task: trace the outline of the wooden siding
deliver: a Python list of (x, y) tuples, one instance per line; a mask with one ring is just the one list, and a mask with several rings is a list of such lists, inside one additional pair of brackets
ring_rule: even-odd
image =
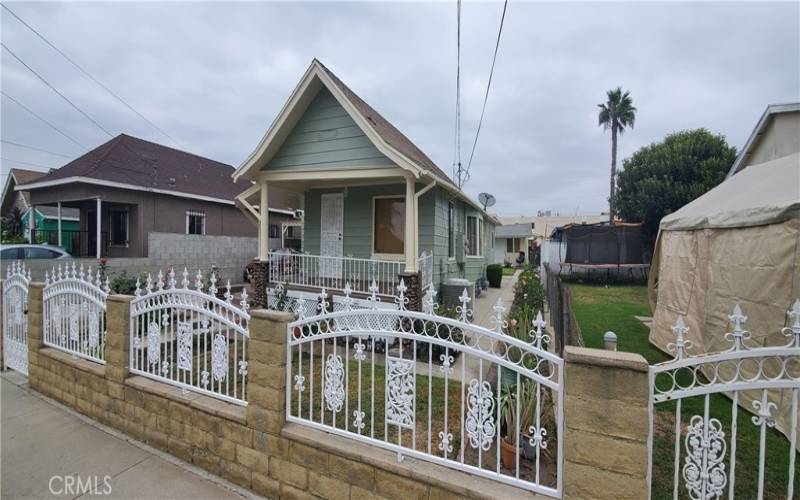
[(393, 166), (393, 162), (379, 151), (329, 91), (323, 87), (308, 107), (277, 153), (266, 166), (264, 170), (285, 170), (297, 168), (307, 169), (336, 167), (347, 168)]

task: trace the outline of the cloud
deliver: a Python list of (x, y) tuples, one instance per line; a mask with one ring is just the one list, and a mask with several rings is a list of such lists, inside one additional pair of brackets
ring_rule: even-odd
[[(607, 89), (620, 85), (631, 91), (639, 111), (635, 129), (626, 132), (620, 143), (620, 159), (675, 130), (702, 126), (726, 136), (731, 144), (741, 147), (767, 103), (800, 100), (800, 6), (796, 3), (509, 3), (491, 94), (466, 190), (472, 197), (485, 190), (497, 196), (496, 211), (506, 215), (532, 213), (539, 209), (587, 213), (606, 209), (611, 138), (596, 124), (596, 104), (602, 101)], [(438, 3), (8, 3), (12, 9), (191, 152), (236, 165), (252, 151), (314, 56), (320, 59), (362, 97), (398, 127), (448, 173), (453, 165), (456, 39), (455, 4)], [(170, 141), (119, 104), (3, 11), (2, 41), (114, 134), (124, 132), (170, 145)], [(480, 112), (502, 7), (499, 3), (464, 3), (462, 10), (462, 162), (468, 161)], [(91, 148), (108, 139), (3, 52), (1, 88)], [(81, 154), (80, 149), (3, 98), (1, 126), (4, 139), (71, 155)], [(60, 166), (65, 159), (3, 144), (3, 157), (50, 167)], [(3, 161), (3, 174), (11, 166), (25, 166)]]

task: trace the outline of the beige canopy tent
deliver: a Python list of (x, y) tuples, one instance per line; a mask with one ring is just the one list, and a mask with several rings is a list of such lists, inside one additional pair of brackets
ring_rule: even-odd
[[(699, 198), (662, 219), (651, 268), (649, 294), (654, 317), (649, 340), (663, 351), (674, 338), (671, 328), (679, 314), (683, 315), (689, 330), (686, 338), (694, 344), (689, 353), (697, 354), (728, 350), (732, 344), (724, 337), (731, 329), (728, 317), (738, 302), (748, 319), (745, 328), (751, 332), (750, 346), (775, 346), (788, 344), (789, 339), (780, 332), (788, 324), (787, 311), (800, 294), (800, 153), (745, 168)], [(769, 396), (780, 408), (774, 415), (779, 429), (786, 433), (790, 423), (791, 403), (779, 399), (789, 397), (788, 391), (771, 391)], [(740, 405), (752, 411), (753, 393), (740, 394)]]

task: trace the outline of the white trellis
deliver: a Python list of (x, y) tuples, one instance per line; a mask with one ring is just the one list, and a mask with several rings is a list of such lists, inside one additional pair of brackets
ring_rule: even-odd
[(27, 309), (29, 284), (31, 280), (30, 272), (23, 263), (16, 261), (8, 265), (6, 279), (3, 283), (3, 356), (4, 365), (23, 374), (28, 375)]
[[(381, 301), (374, 286), (363, 308), (353, 302), (348, 285), (339, 311), (321, 307), (315, 315), (302, 316), (287, 327), (287, 420), (341, 435), (397, 452), (398, 460), (412, 456), (544, 494), (560, 496), (562, 491), (563, 419), (563, 360), (542, 346), (546, 339), (541, 318), (531, 325), (530, 343), (508, 335), (501, 320), (493, 330), (470, 323), (469, 295), (463, 293), (457, 319), (436, 315), (435, 290), (430, 285), (422, 298), (422, 312), (407, 310), (406, 286), (401, 279), (394, 299)], [(519, 452), (511, 454), (510, 462), (501, 459), (501, 440), (517, 444)], [(506, 420), (506, 410), (529, 417)], [(386, 302), (393, 302), (394, 309), (380, 308)], [(316, 302), (321, 305), (328, 300), (320, 296)], [(502, 318), (501, 302), (495, 312)], [(502, 373), (511, 372), (513, 383)]]
[[(747, 319), (738, 303), (729, 318), (733, 330), (724, 336), (732, 343), (729, 350), (692, 356), (688, 353), (693, 344), (685, 338), (689, 329), (680, 315), (672, 328), (676, 341), (667, 347), (675, 353), (675, 359), (650, 367), (650, 461), (648, 473), (652, 496), (654, 421), (657, 405), (675, 401), (672, 494), (675, 499), (687, 497), (697, 500), (715, 499), (723, 497), (734, 498), (736, 477), (737, 437), (737, 417), (740, 405), (749, 398), (753, 415), (747, 424), (757, 426), (760, 435), (757, 464), (746, 464), (758, 471), (757, 499), (764, 498), (765, 481), (766, 429), (776, 426), (775, 415), (788, 413), (788, 429), (783, 429), (791, 442), (785, 464), (788, 469), (787, 498), (793, 498), (796, 467), (798, 420), (798, 393), (800, 389), (800, 298), (788, 312), (789, 325), (781, 331), (789, 339), (785, 345), (748, 347), (749, 332), (743, 328)], [(710, 414), (710, 397), (723, 392), (732, 398), (730, 425), (725, 427), (718, 415)], [(702, 414), (683, 415), (683, 400), (702, 397), (703, 409)]]
[(70, 353), (74, 356), (80, 357), (104, 364), (104, 350), (106, 335), (106, 300), (110, 290), (108, 278), (103, 279), (99, 270), (93, 275), (91, 266), (86, 271), (82, 263), (79, 269), (74, 262), (71, 267), (69, 265), (53, 267), (52, 271), (45, 273), (45, 286), (43, 290), (43, 310), (44, 344)]
[(205, 286), (202, 274), (199, 270), (191, 287), (188, 270), (184, 269), (180, 284), (176, 283), (174, 270), (170, 270), (165, 278), (161, 271), (154, 282), (149, 274), (144, 286), (137, 280), (135, 296), (131, 303), (130, 360), (131, 372), (237, 404), (246, 405), (247, 353), (250, 317), (247, 293), (244, 289), (240, 300), (235, 304), (229, 281), (222, 298), (217, 297), (216, 275), (212, 273), (209, 278), (209, 286)]

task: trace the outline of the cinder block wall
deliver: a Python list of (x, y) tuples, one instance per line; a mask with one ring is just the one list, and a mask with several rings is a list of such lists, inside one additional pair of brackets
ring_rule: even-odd
[(626, 499), (647, 498), (648, 438), (649, 428), (648, 407), (649, 395), (648, 362), (637, 354), (567, 346), (564, 350), (565, 366), (565, 438), (564, 477), (565, 497), (570, 498)]
[(247, 408), (193, 393), (183, 394), (179, 388), (129, 373), (129, 316), (131, 296), (109, 295), (107, 306), (107, 339), (104, 365), (73, 357), (69, 354), (43, 346), (42, 283), (32, 283), (29, 294), (29, 380), (32, 388), (102, 423), (264, 496), (275, 498), (398, 498), (438, 499), (465, 498), (540, 498), (530, 492), (408, 457), (398, 464), (395, 453), (349, 439), (285, 421), (286, 361), (286, 330), (291, 317), (286, 313), (261, 310), (252, 311), (249, 346), (247, 398)]

